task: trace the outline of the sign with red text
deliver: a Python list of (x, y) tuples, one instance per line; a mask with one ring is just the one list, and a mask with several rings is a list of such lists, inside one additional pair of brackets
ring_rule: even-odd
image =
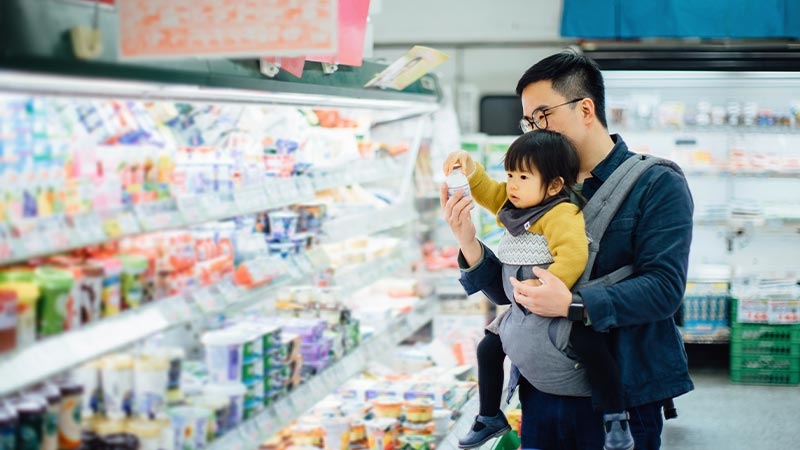
[(157, 59), (199, 57), (258, 57), (267, 55), (288, 56), (335, 53), (337, 49), (338, 0), (305, 0), (301, 1), (279, 0), (117, 0), (119, 23), (119, 54), (121, 59)]
[(362, 66), (362, 60), (370, 0), (339, 0), (338, 15), (338, 48), (335, 55), (308, 56), (307, 60), (354, 66)]

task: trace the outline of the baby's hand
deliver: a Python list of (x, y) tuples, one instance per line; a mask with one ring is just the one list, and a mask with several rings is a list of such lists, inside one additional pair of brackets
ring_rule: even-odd
[(521, 283), (532, 286), (541, 286), (542, 284), (542, 282), (537, 278), (533, 279), (530, 279), (522, 281), (521, 282)]
[(462, 173), (466, 176), (470, 176), (474, 171), (476, 167), (474, 162), (469, 153), (463, 150), (459, 150), (449, 154), (445, 160), (443, 166), (444, 175), (449, 175), (454, 167), (455, 166), (460, 166)]

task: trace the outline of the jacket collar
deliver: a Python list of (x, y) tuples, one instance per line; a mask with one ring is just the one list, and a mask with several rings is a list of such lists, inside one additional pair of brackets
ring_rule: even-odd
[(603, 182), (613, 173), (616, 168), (622, 164), (629, 155), (629, 151), (627, 146), (619, 134), (614, 134), (609, 137), (616, 143), (604, 160), (599, 163), (591, 172), (593, 178)]

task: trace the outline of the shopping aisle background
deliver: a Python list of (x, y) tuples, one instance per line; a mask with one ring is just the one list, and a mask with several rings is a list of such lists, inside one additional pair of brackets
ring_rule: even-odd
[(758, 386), (731, 383), (728, 373), (728, 345), (687, 345), (690, 362), (690, 370), (695, 386), (695, 390), (675, 400), (679, 415), (677, 419), (666, 421), (661, 450), (754, 450), (758, 449), (785, 450), (797, 449), (800, 441), (800, 386)]

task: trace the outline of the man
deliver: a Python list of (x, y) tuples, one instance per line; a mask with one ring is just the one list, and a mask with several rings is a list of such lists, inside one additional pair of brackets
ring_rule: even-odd
[[(559, 279), (541, 268), (533, 269), (543, 285), (534, 286), (511, 279), (515, 301), (542, 317), (562, 318), (581, 319), (598, 331), (611, 333), (612, 351), (620, 368), (630, 417), (629, 424), (637, 450), (659, 450), (663, 425), (661, 410), (663, 402), (693, 389), (683, 344), (672, 317), (681, 304), (685, 287), (692, 228), (693, 201), (683, 175), (669, 167), (655, 165), (642, 175), (613, 219), (600, 243), (600, 248), (590, 279), (599, 278), (627, 265), (633, 265), (634, 275), (612, 286), (596, 285), (570, 292)], [(529, 68), (519, 81), (516, 92), (521, 98), (524, 117), (519, 122), (524, 132), (545, 128), (562, 133), (573, 142), (580, 160), (579, 183), (583, 197), (590, 199), (608, 177), (631, 153), (620, 136), (608, 134), (605, 112), (604, 83), (598, 66), (589, 58), (570, 52), (563, 52), (546, 58)], [(523, 411), (522, 447), (544, 449), (586, 449), (602, 447), (602, 422), (597, 420), (589, 397), (567, 397), (542, 392), (520, 377), (520, 399)], [(446, 204), (445, 217), (455, 233), (467, 219), (469, 200), (457, 194)], [(471, 271), (479, 262), (462, 272), (462, 279), (477, 276)], [(599, 436), (596, 443), (586, 444), (586, 440), (575, 436)]]

